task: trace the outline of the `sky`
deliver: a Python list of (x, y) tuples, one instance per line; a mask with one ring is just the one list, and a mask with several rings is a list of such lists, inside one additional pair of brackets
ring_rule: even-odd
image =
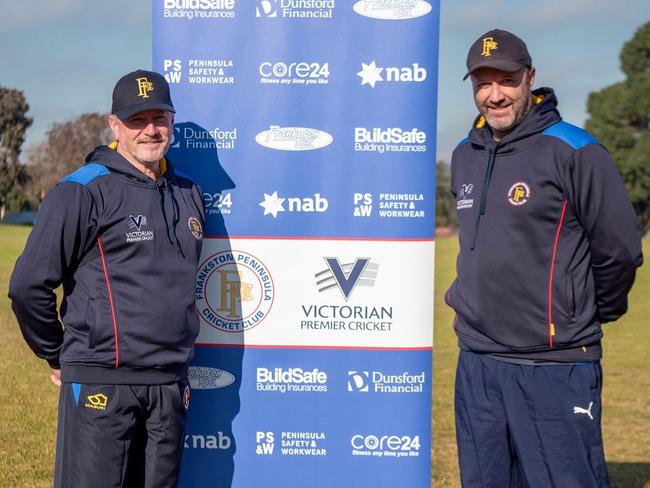
[[(441, 0), (437, 159), (448, 161), (457, 142), (465, 136), (476, 113), (469, 81), (463, 82), (467, 50), (473, 41), (490, 29), (501, 28), (515, 33), (526, 41), (537, 71), (536, 87), (549, 86), (555, 89), (563, 119), (580, 126), (587, 118), (586, 103), (588, 94), (625, 78), (619, 68), (619, 53), (624, 43), (632, 37), (637, 28), (650, 20), (650, 2), (646, 0), (509, 0)], [(0, 85), (22, 90), (26, 96), (34, 122), (28, 133), (23, 150), (43, 140), (47, 130), (53, 123), (66, 121), (88, 112), (109, 112), (112, 88), (121, 75), (138, 68), (151, 69), (151, 0), (0, 0)], [(337, 3), (353, 3), (353, 0), (337, 0)]]

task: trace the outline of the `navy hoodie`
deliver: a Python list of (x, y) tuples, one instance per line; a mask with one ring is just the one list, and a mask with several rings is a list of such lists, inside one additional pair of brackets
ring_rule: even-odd
[[(38, 356), (48, 361), (52, 368), (61, 368), (62, 381), (69, 382), (114, 384), (161, 384), (185, 380), (199, 326), (194, 300), (195, 277), (202, 243), (204, 221), (201, 192), (191, 180), (176, 173), (168, 161), (162, 160), (167, 169), (157, 181), (151, 180), (114, 150), (106, 146), (100, 146), (87, 157), (87, 164), (60, 181), (42, 203), (37, 220), (11, 277), (9, 292), (13, 309), (27, 343)], [(56, 297), (53, 290), (63, 284), (63, 299), (60, 310), (63, 328), (57, 314)]]
[(616, 320), (627, 311), (627, 295), (634, 281), (636, 268), (642, 264), (641, 239), (639, 223), (620, 177), (607, 151), (589, 133), (562, 120), (556, 108), (557, 101), (552, 89), (543, 88), (534, 92), (536, 103), (521, 123), (497, 144), (482, 117), (453, 153), (451, 189), (456, 201), (459, 230), (460, 252), (457, 261), (457, 277), (446, 294), (446, 301), (456, 312), (455, 330), (462, 348), (481, 353), (555, 361), (597, 360), (601, 355), (602, 323)]

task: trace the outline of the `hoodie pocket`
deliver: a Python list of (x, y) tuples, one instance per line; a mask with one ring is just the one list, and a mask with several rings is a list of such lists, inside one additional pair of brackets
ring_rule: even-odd
[(107, 317), (110, 317), (110, 308), (98, 297), (96, 298), (89, 298), (86, 314), (86, 322), (88, 325), (89, 334), (88, 341), (89, 348), (98, 351), (106, 352), (113, 349), (113, 330)]
[(97, 331), (97, 322), (96, 303), (94, 298), (89, 298), (87, 303), (86, 316), (86, 324), (88, 325), (89, 333), (88, 341), (90, 349), (94, 349), (96, 345)]
[(576, 297), (574, 281), (573, 275), (571, 273), (567, 273), (566, 282), (566, 297), (567, 315), (572, 325), (576, 323)]

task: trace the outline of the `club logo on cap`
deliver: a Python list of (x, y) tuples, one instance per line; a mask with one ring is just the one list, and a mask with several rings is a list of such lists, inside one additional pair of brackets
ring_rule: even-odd
[(491, 51), (497, 49), (497, 43), (498, 42), (494, 41), (493, 37), (487, 37), (483, 39), (483, 49), (481, 55), (486, 57), (491, 55)]
[(153, 83), (149, 81), (145, 76), (141, 78), (137, 78), (136, 80), (138, 87), (138, 97), (149, 98), (148, 92), (153, 91), (154, 89)]

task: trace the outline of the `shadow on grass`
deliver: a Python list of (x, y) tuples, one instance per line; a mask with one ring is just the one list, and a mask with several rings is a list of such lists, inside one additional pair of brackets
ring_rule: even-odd
[(650, 463), (636, 463), (614, 462), (608, 462), (607, 464), (612, 488), (644, 488), (650, 485)]

